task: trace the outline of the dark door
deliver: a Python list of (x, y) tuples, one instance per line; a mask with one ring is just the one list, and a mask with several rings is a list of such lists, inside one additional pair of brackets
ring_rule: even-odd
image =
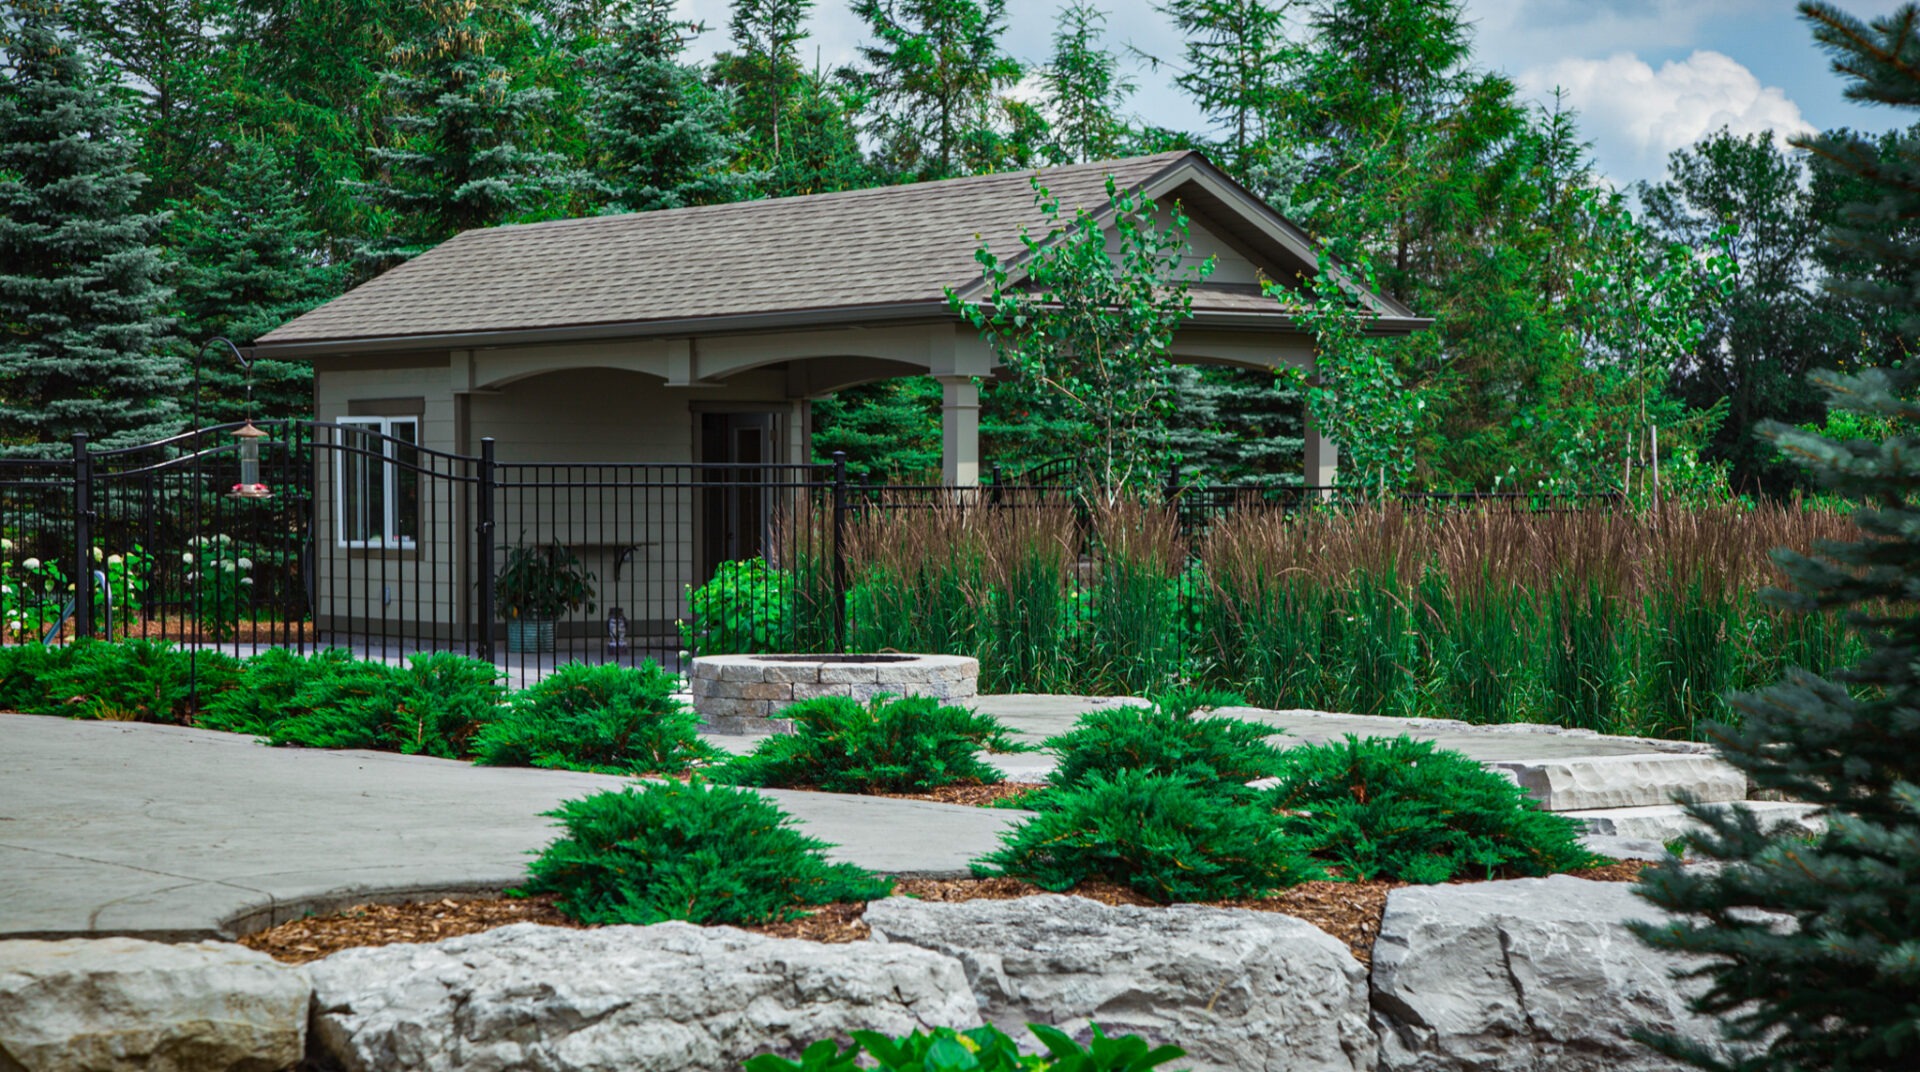
[(700, 461), (716, 467), (701, 470), (708, 487), (703, 490), (701, 580), (709, 579), (721, 562), (762, 556), (768, 540), (770, 498), (766, 486), (771, 481), (768, 467), (775, 458), (776, 415), (769, 412), (701, 413), (700, 440)]

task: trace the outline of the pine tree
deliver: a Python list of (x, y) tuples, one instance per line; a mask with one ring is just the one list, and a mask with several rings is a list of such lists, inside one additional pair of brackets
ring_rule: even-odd
[(644, 211), (721, 203), (749, 197), (763, 173), (732, 170), (738, 147), (728, 133), (729, 118), (726, 97), (705, 83), (699, 71), (678, 61), (688, 36), (699, 28), (674, 19), (672, 0), (639, 0), (630, 19), (616, 27), (613, 40), (590, 54), (595, 83), (591, 125), (597, 168), (611, 211)]
[(1002, 50), (999, 39), (1006, 29), (1005, 0), (854, 0), (853, 12), (866, 22), (877, 42), (860, 48), (866, 67), (850, 76), (870, 94), (871, 130), (879, 144), (878, 155), (884, 165), (907, 181), (948, 177), (962, 172), (968, 135), (987, 122), (993, 100), (1021, 77), (1020, 64)]
[(0, 379), (0, 453), (55, 456), (78, 431), (110, 445), (157, 440), (179, 429), (182, 364), (169, 353), (170, 325), (159, 310), (165, 297), (158, 254), (149, 245), (160, 220), (134, 209), (143, 178), (133, 167), (134, 149), (123, 134), (128, 112), (88, 44), (62, 18), (55, 0), (6, 0), (0, 11)]
[(537, 217), (543, 209), (559, 211), (561, 195), (577, 186), (582, 178), (562, 155), (533, 145), (554, 95), (548, 89), (524, 85), (506, 60), (528, 30), (524, 17), (505, 0), (423, 0), (428, 28), (394, 48), (380, 79), (398, 137), (394, 145), (371, 149), (369, 155), (378, 172), (371, 180), (350, 184), (381, 217), (379, 232), (359, 247), (362, 270), (377, 271), (409, 258), (464, 230)]
[[(225, 336), (243, 345), (339, 293), (345, 277), (344, 267), (324, 258), (325, 242), (300, 203), (297, 186), (280, 156), (264, 142), (240, 141), (218, 185), (202, 186), (193, 199), (176, 205), (163, 233), (168, 256), (174, 265), (174, 310), (181, 334), (192, 348), (216, 335)], [(202, 366), (201, 422), (209, 425), (254, 417), (297, 418), (312, 416), (312, 369), (303, 362), (256, 360), (251, 371), (252, 405), (248, 407), (246, 377), (221, 354), (208, 354)]]
[[(1692, 842), (1716, 869), (1663, 864), (1643, 877), (1643, 895), (1683, 918), (1639, 931), (1656, 946), (1710, 957), (1697, 1010), (1722, 1016), (1731, 1056), (1669, 1038), (1652, 1039), (1660, 1049), (1705, 1068), (1903, 1070), (1920, 1065), (1920, 739), (1920, 617), (1912, 599), (1920, 578), (1920, 452), (1908, 437), (1840, 442), (1774, 424), (1771, 436), (1831, 490), (1858, 502), (1856, 541), (1822, 543), (1809, 554), (1775, 553), (1797, 590), (1784, 601), (1799, 610), (1847, 611), (1871, 647), (1861, 663), (1826, 680), (1798, 670), (1770, 690), (1736, 698), (1743, 725), (1720, 731), (1723, 755), (1746, 774), (1752, 787), (1823, 807), (1827, 832), (1811, 840), (1764, 833), (1748, 811), (1694, 809), (1708, 830)], [(1867, 177), (1875, 196), (1852, 206), (1830, 241), (1872, 253), (1888, 276), (1838, 281), (1840, 289), (1870, 295), (1901, 313), (1906, 339), (1920, 338), (1920, 241), (1878, 223), (1920, 214), (1920, 160), (1882, 158), (1870, 141), (1826, 135), (1802, 143), (1829, 164)], [(1822, 3), (1800, 6), (1838, 70), (1852, 77), (1849, 98), (1909, 107), (1920, 105), (1920, 8), (1910, 4), (1868, 25)], [(1915, 426), (1920, 417), (1917, 369), (1814, 374), (1838, 407)]]
[(1106, 14), (1085, 0), (1077, 0), (1061, 10), (1054, 38), (1052, 59), (1041, 69), (1043, 99), (1061, 157), (1068, 162), (1087, 162), (1118, 157), (1127, 132), (1127, 123), (1118, 112), (1135, 87), (1132, 81), (1120, 74), (1116, 56), (1100, 46)]

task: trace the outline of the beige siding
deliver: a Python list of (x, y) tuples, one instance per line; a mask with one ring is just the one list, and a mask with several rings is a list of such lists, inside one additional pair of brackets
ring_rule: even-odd
[[(480, 437), (494, 436), (503, 481), (550, 484), (576, 482), (611, 486), (566, 488), (503, 488), (497, 525), (498, 545), (558, 541), (572, 550), (595, 575), (599, 597), (595, 613), (574, 616), (580, 626), (598, 621), (612, 602), (636, 621), (666, 622), (683, 615), (685, 588), (692, 580), (700, 528), (700, 496), (690, 488), (657, 486), (688, 483), (695, 475), (685, 464), (696, 460), (696, 409), (767, 409), (784, 416), (788, 457), (797, 452), (792, 433), (799, 421), (799, 405), (785, 397), (785, 371), (767, 370), (743, 373), (713, 387), (674, 388), (644, 374), (605, 368), (565, 370), (510, 382), (496, 391), (472, 394), (468, 404), (470, 449), (477, 451)], [(614, 583), (615, 566), (622, 550), (633, 546), (617, 588)], [(662, 465), (638, 471), (614, 467), (632, 462)]]
[[(443, 633), (457, 633), (469, 587), (462, 534), (469, 531), (466, 486), (451, 478), (466, 475), (466, 467), (422, 453), (421, 464), (435, 474), (419, 476), (418, 536), (412, 549), (376, 549), (343, 546), (337, 517), (340, 453), (322, 450), (316, 462), (314, 584), (319, 616), (356, 632), (399, 633), (427, 627)], [(325, 424), (351, 414), (355, 401), (419, 398), (423, 403), (419, 431), (421, 445), (429, 451), (450, 452), (456, 448), (455, 403), (446, 366), (382, 369), (317, 369), (316, 374), (316, 417)]]

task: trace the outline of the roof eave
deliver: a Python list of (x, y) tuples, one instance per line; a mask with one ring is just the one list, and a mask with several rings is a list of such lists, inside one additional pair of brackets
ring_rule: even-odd
[(949, 318), (953, 316), (945, 301), (918, 301), (865, 306), (845, 306), (736, 315), (514, 329), (369, 337), (275, 340), (270, 335), (254, 344), (255, 356), (283, 359), (299, 359), (337, 355), (524, 346), (625, 338), (647, 338), (728, 334), (794, 328), (809, 328), (888, 321)]

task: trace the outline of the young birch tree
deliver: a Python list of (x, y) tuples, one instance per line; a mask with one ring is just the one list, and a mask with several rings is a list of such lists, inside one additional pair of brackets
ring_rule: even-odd
[(1061, 444), (1088, 459), (1105, 494), (1113, 498), (1155, 460), (1164, 436), (1164, 417), (1172, 401), (1173, 367), (1168, 356), (1176, 329), (1192, 315), (1188, 287), (1213, 273), (1214, 258), (1194, 263), (1188, 241), (1188, 219), (1177, 204), (1163, 208), (1143, 193), (1121, 192), (1109, 176), (1106, 212), (1077, 209), (1066, 219), (1058, 199), (1034, 178), (1035, 201), (1047, 223), (1043, 234), (1022, 229), (1023, 256), (1004, 260), (983, 243), (976, 253), (986, 294), (972, 301), (949, 288), (948, 303), (992, 344), (1013, 376), (1012, 388), (1039, 410), (1072, 415), (1077, 442)]

